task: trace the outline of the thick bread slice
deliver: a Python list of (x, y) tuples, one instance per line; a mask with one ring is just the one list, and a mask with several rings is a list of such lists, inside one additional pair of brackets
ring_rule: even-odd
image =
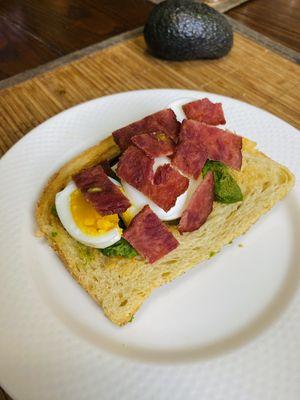
[(151, 265), (140, 259), (128, 259), (117, 257), (110, 258), (105, 256), (98, 250), (81, 245), (68, 234), (62, 226), (59, 220), (51, 211), (55, 198), (56, 193), (63, 189), (73, 175), (86, 167), (94, 165), (106, 159), (110, 159), (118, 155), (120, 150), (110, 137), (89, 149), (65, 165), (51, 178), (44, 190), (37, 204), (36, 217), (40, 231), (47, 239), (50, 245), (57, 253), (72, 276), (92, 297), (103, 309), (106, 316), (114, 323), (120, 325), (127, 324), (141, 305), (154, 289), (174, 279), (201, 261), (209, 258), (211, 254), (217, 252), (225, 245), (248, 230), (255, 221), (288, 193), (294, 183), (294, 176), (288, 169), (272, 160), (256, 149), (256, 144), (243, 138), (243, 163), (241, 172), (231, 171), (241, 188), (245, 199), (238, 203), (228, 205), (215, 202), (213, 210), (206, 223), (197, 231), (180, 236), (175, 226), (169, 226), (175, 236), (180, 243), (179, 247), (157, 262)]

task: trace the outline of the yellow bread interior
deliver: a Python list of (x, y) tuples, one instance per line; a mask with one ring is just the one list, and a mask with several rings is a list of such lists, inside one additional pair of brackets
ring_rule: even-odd
[[(257, 150), (255, 143), (243, 138), (243, 164), (240, 172), (231, 170), (232, 174), (240, 186), (244, 197), (244, 201), (228, 205), (214, 202), (213, 211), (206, 222), (199, 230), (180, 236), (175, 225), (169, 227), (181, 245), (176, 249), (152, 265), (139, 257), (134, 259), (129, 259), (118, 257), (105, 257), (99, 250), (82, 245), (71, 237), (65, 230), (58, 219), (51, 210), (55, 200), (56, 193), (63, 189), (74, 174), (85, 168), (96, 164), (104, 160), (116, 157), (121, 152), (111, 136), (81, 154), (63, 166), (50, 180), (44, 189), (37, 204), (36, 217), (40, 232), (45, 237), (61, 259), (65, 266), (73, 277), (102, 308), (106, 316), (114, 323), (121, 326), (131, 321), (132, 317), (142, 304), (155, 288), (167, 283), (218, 251), (225, 245), (244, 233), (264, 214), (288, 193), (294, 183), (294, 176), (287, 168), (272, 160)], [(52, 232), (58, 232), (53, 238)]]

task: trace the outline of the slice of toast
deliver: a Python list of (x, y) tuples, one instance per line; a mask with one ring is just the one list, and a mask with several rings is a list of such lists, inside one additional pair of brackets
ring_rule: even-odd
[(225, 245), (248, 230), (256, 220), (287, 194), (294, 183), (294, 176), (288, 169), (269, 158), (255, 148), (256, 144), (243, 138), (243, 164), (240, 172), (231, 170), (232, 174), (242, 189), (244, 201), (232, 204), (223, 204), (214, 202), (213, 211), (206, 222), (199, 230), (181, 236), (175, 226), (169, 226), (176, 238), (180, 242), (180, 246), (154, 264), (150, 264), (138, 257), (134, 259), (129, 259), (118, 257), (105, 257), (99, 250), (82, 245), (68, 234), (53, 211), (56, 193), (62, 190), (74, 174), (85, 168), (96, 164), (104, 160), (116, 157), (121, 151), (110, 137), (84, 152), (63, 166), (50, 180), (44, 190), (37, 204), (36, 217), (40, 231), (46, 238), (51, 246), (57, 253), (72, 276), (90, 295), (103, 309), (106, 316), (114, 323), (118, 325), (124, 325), (130, 321), (143, 302), (155, 288), (169, 282), (200, 262), (209, 258), (211, 254), (217, 252)]

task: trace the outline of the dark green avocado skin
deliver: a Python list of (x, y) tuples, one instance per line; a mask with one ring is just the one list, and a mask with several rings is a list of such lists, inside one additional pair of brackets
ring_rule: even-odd
[(166, 0), (153, 8), (144, 29), (144, 34), (145, 40), (149, 49), (154, 56), (164, 59), (179, 61), (183, 60), (204, 59), (213, 59), (225, 56), (231, 50), (233, 43), (233, 32), (230, 25), (224, 16), (212, 8), (202, 3), (197, 3), (191, 0)]

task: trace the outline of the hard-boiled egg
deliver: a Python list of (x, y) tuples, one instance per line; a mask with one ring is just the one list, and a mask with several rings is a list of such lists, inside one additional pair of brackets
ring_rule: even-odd
[(182, 108), (182, 106), (190, 102), (197, 100), (196, 98), (181, 98), (169, 104), (167, 107), (168, 108), (172, 109), (174, 112), (178, 121), (181, 122), (184, 120), (182, 119), (186, 119), (186, 116)]
[[(136, 207), (138, 206), (132, 204), (126, 211), (122, 213), (122, 219), (127, 227), (128, 227), (133, 218), (138, 214), (141, 210), (143, 206), (139, 207)], [(125, 192), (123, 189), (123, 193), (125, 194)], [(130, 187), (134, 189), (132, 186)]]
[(108, 215), (100, 215), (91, 204), (86, 201), (80, 190), (76, 186), (72, 180), (61, 192), (57, 193), (55, 201), (56, 210), (60, 220), (64, 227), (71, 236), (78, 241), (88, 246), (98, 248), (105, 248), (119, 241), (121, 237), (122, 231), (118, 224), (119, 220), (118, 214)]

